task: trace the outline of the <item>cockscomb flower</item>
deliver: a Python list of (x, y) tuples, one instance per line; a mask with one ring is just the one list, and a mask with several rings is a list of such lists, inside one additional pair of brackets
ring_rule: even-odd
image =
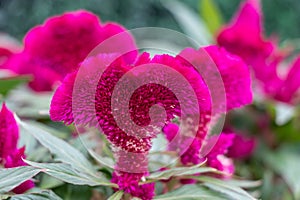
[(118, 184), (120, 190), (122, 190), (125, 192), (130, 194), (143, 200), (150, 200), (153, 198), (154, 194), (154, 183), (151, 183), (139, 185), (139, 182), (145, 174), (135, 173), (136, 174), (124, 172), (114, 172), (112, 176), (112, 182)]
[(267, 58), (275, 50), (275, 46), (272, 41), (269, 41), (264, 38), (263, 33), (262, 16), (260, 6), (260, 0), (246, 0), (242, 5), (240, 9), (235, 16), (230, 24), (222, 29), (217, 37), (218, 45), (225, 47), (229, 51), (241, 57), (248, 63), (252, 63), (252, 61), (259, 57)]
[[(252, 101), (252, 95), (250, 73), (248, 66), (244, 62), (244, 61), (237, 56), (233, 55), (222, 48), (215, 46), (209, 46), (198, 50), (199, 51), (205, 51), (210, 56), (213, 61), (218, 73), (219, 73), (225, 90), (225, 102), (220, 102), (219, 104), (226, 107), (226, 109), (216, 109), (220, 112), (224, 112), (250, 104)], [(167, 125), (163, 130), (167, 138), (173, 145), (168, 145), (173, 151), (176, 146), (181, 150), (179, 150), (181, 157), (181, 162), (186, 165), (191, 164), (199, 164), (203, 159), (200, 153), (200, 149), (205, 147), (201, 146), (208, 138), (208, 132), (209, 120), (202, 120), (201, 123), (204, 128), (197, 130), (202, 133), (197, 133), (196, 138), (192, 137), (185, 138), (181, 136), (175, 140), (176, 133), (182, 135), (182, 133), (176, 125), (172, 124)], [(202, 65), (206, 65), (207, 62), (197, 55), (196, 50), (190, 49), (185, 49), (178, 55), (187, 58), (191, 63), (189, 64)], [(185, 141), (191, 141), (189, 148), (182, 152), (182, 147), (186, 147), (187, 145)], [(218, 88), (213, 88), (218, 94)], [(214, 163), (216, 163), (216, 159), (214, 159)], [(211, 66), (212, 69), (215, 66)], [(175, 145), (175, 147), (171, 147)]]
[[(145, 175), (148, 171), (148, 153), (151, 147), (151, 141), (166, 123), (170, 122), (173, 118), (178, 117), (186, 118), (191, 115), (199, 115), (199, 110), (195, 109), (195, 104), (192, 100), (196, 92), (196, 104), (204, 111), (210, 109), (209, 94), (207, 87), (202, 80), (200, 75), (194, 68), (185, 66), (177, 58), (167, 55), (159, 55), (155, 56), (151, 59), (147, 53), (143, 53), (135, 62), (129, 65), (123, 59), (123, 57), (117, 54), (101, 54), (87, 58), (81, 65), (79, 70), (66, 76), (62, 84), (55, 93), (51, 103), (50, 114), (51, 119), (55, 121), (62, 121), (68, 124), (74, 123), (77, 125), (87, 125), (99, 127), (113, 145), (116, 161), (115, 171), (117, 175), (113, 181), (119, 184), (120, 188), (124, 184), (123, 175), (135, 181), (136, 189), (130, 188), (127, 190), (134, 196), (138, 195), (133, 191), (139, 191), (138, 182), (142, 177), (142, 175), (137, 176), (136, 173)], [(165, 116), (158, 110), (153, 110), (154, 105), (158, 105), (164, 109), (166, 115)], [(183, 89), (188, 85), (193, 92), (189, 92)], [(185, 109), (180, 107), (179, 101), (185, 105)], [(154, 187), (149, 185), (142, 187)], [(139, 125), (136, 128), (134, 124)], [(199, 122), (194, 125), (198, 126)]]
[[(55, 93), (52, 100), (50, 110), (50, 118), (55, 121), (62, 121), (67, 124), (85, 125), (98, 127), (106, 135), (108, 140), (112, 143), (116, 161), (115, 171), (117, 175), (114, 181), (122, 184), (122, 174), (126, 173), (126, 177), (136, 177), (136, 173), (145, 175), (148, 171), (148, 154), (151, 147), (151, 139), (155, 137), (165, 125), (171, 122), (175, 117), (179, 117), (184, 122), (180, 137), (189, 142), (186, 147), (190, 145), (195, 148), (189, 149), (187, 155), (193, 154), (194, 158), (199, 158), (199, 149), (206, 136), (211, 113), (211, 104), (210, 93), (199, 71), (189, 62), (189, 58), (198, 59), (184, 53), (193, 52), (195, 56), (198, 51), (190, 49), (175, 57), (167, 55), (157, 55), (150, 59), (148, 52), (141, 54), (136, 60), (130, 64), (124, 60), (124, 57), (118, 54), (97, 54), (89, 57), (83, 62), (78, 70), (66, 76), (62, 84)], [(250, 77), (248, 68), (240, 60), (233, 56), (227, 56), (226, 51), (213, 47), (207, 47), (208, 51), (217, 62), (217, 74), (220, 70), (221, 77), (225, 83), (225, 91), (229, 98), (228, 110), (251, 102), (252, 98), (250, 87)], [(199, 62), (203, 65), (209, 64), (207, 54), (201, 54)], [(218, 102), (220, 106), (226, 108), (226, 102)], [(234, 88), (238, 91), (235, 98), (233, 92)], [(163, 108), (163, 112), (154, 105)]]
[(251, 67), (259, 84), (267, 96), (279, 101), (292, 104), (299, 102), (299, 91), (300, 85), (298, 79), (300, 72), (299, 63), (298, 59), (295, 60), (293, 65), (285, 71), (286, 76), (282, 77), (279, 73), (279, 66), (290, 50), (279, 50), (275, 42), (269, 39), (265, 39), (264, 34), (262, 20), (261, 6), (259, 0), (247, 0), (242, 5), (240, 10), (230, 24), (222, 29), (217, 37), (218, 44), (230, 52), (239, 56), (244, 59), (247, 64)]
[[(17, 144), (19, 137), (19, 129), (12, 112), (8, 110), (5, 104), (3, 104), (2, 109), (0, 113), (0, 164), (1, 164), (6, 168), (10, 168), (27, 165), (26, 164), (22, 159), (22, 158), (26, 158), (25, 153), (24, 155), (25, 147), (19, 149), (17, 148)], [(13, 189), (13, 192), (18, 193), (22, 193), (34, 187), (34, 183), (30, 180), (28, 180), (17, 187)]]
[[(95, 15), (89, 12), (82, 10), (78, 11), (68, 12), (62, 15), (49, 18), (46, 22), (31, 29), (26, 35), (24, 39), (24, 50), (20, 53), (13, 56), (4, 64), (4, 68), (10, 69), (19, 74), (33, 74), (33, 80), (30, 84), (30, 87), (37, 91), (47, 91), (52, 90), (54, 84), (61, 80), (69, 73), (78, 69), (79, 65), (96, 46), (107, 39), (115, 35), (127, 31), (120, 24), (111, 23), (101, 24), (99, 18)], [(121, 39), (114, 41), (116, 43), (122, 39), (122, 45), (132, 47), (132, 50), (135, 49), (135, 44), (130, 34), (123, 34)], [(134, 60), (137, 52), (133, 51), (125, 57), (126, 61), (131, 62)], [(117, 50), (113, 48), (106, 48), (106, 53), (114, 52)]]
[[(253, 98), (252, 95), (251, 83), (250, 70), (244, 61), (237, 56), (230, 53), (223, 48), (215, 45), (211, 45), (203, 48), (201, 48), (197, 51), (193, 49), (189, 48), (183, 50), (179, 55), (180, 57), (187, 58), (192, 65), (199, 65), (203, 67), (206, 65), (215, 65), (206, 67), (207, 70), (215, 69), (215, 73), (219, 73), (222, 82), (223, 82), (222, 86), (224, 87), (225, 98), (221, 100), (224, 100), (226, 104), (220, 100), (220, 104), (226, 108), (218, 111), (223, 112), (228, 111), (251, 103)], [(206, 56), (202, 60), (199, 56), (199, 53), (203, 55), (205, 51)], [(219, 88), (214, 87), (215, 88), (210, 88), (217, 93)], [(210, 57), (211, 61), (207, 62), (208, 57)]]
[(243, 60), (236, 56), (230, 53), (223, 48), (215, 46), (209, 46), (204, 48), (205, 50), (213, 60), (217, 67), (219, 71), (224, 84), (225, 89), (227, 106), (227, 110), (232, 110), (232, 109), (241, 107), (252, 103), (253, 97), (252, 93), (251, 82), (250, 69)]
[(293, 62), (289, 68), (288, 67), (288, 71), (286, 75), (282, 80), (277, 88), (274, 98), (280, 101), (288, 103), (296, 104), (300, 102), (300, 56), (298, 56)]

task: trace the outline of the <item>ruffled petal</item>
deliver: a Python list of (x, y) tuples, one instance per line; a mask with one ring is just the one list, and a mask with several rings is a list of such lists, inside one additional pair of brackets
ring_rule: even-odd
[(80, 64), (89, 54), (108, 53), (117, 53), (124, 54), (124, 59), (130, 64), (134, 62), (137, 55), (136, 45), (132, 36), (125, 28), (118, 24), (110, 23), (102, 26), (97, 16), (81, 9), (80, 11), (68, 12), (62, 15), (49, 18), (44, 24), (36, 26), (27, 33), (24, 40), (25, 46), (23, 51), (8, 62), (4, 63), (4, 67), (10, 69), (15, 72), (21, 74), (33, 74), (33, 81), (30, 82), (29, 86), (36, 91), (51, 91), (57, 82), (62, 80), (67, 74), (78, 70)]
[(217, 66), (222, 77), (225, 89), (226, 94), (227, 108), (229, 110), (240, 107), (252, 103), (252, 97), (251, 80), (250, 71), (247, 65), (237, 56), (233, 55), (229, 53), (224, 49), (216, 46), (209, 46), (204, 48), (211, 57)]
[(247, 0), (241, 7), (236, 16), (233, 20), (230, 25), (224, 27), (220, 32), (217, 38), (218, 44), (224, 47), (229, 51), (243, 58), (246, 62), (250, 62), (257, 57), (261, 56), (265, 58), (269, 56), (275, 48), (273, 42), (265, 40), (262, 35), (262, 16), (260, 8), (260, 4), (258, 0)]

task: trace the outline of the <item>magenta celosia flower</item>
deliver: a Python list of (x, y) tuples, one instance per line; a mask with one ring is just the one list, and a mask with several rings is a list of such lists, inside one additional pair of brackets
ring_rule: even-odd
[(289, 69), (288, 74), (284, 78), (279, 86), (274, 96), (274, 98), (283, 102), (291, 103), (295, 103), (296, 104), (300, 102), (300, 57), (298, 56)]
[(300, 85), (299, 81), (300, 73), (300, 59), (299, 54), (294, 61), (286, 66), (285, 71), (281, 69), (280, 65), (286, 65), (286, 63), (283, 63), (283, 58), (276, 55), (272, 55), (266, 59), (258, 57), (251, 65), (259, 84), (262, 88), (266, 95), (271, 98), (285, 103), (293, 104), (297, 104), (299, 101), (299, 93)]
[(256, 142), (254, 138), (249, 138), (239, 134), (236, 134), (233, 141), (233, 144), (229, 147), (227, 155), (232, 158), (246, 158), (250, 156), (253, 152), (255, 148), (256, 144)]
[(262, 26), (262, 16), (260, 8), (260, 1), (256, 0), (246, 0), (246, 2), (242, 5), (240, 10), (237, 15), (229, 25), (224, 27), (220, 32), (217, 38), (219, 45), (225, 48), (229, 51), (239, 56), (245, 60), (248, 65), (252, 67), (254, 73), (256, 78), (266, 94), (268, 96), (274, 99), (287, 103), (292, 103), (296, 104), (299, 100), (299, 91), (300, 85), (298, 79), (300, 72), (299, 65), (296, 59), (292, 68), (287, 68), (286, 71), (287, 76), (283, 77), (278, 74), (279, 69), (279, 65), (288, 52), (288, 51), (278, 50), (275, 41), (264, 39), (264, 34)]
[(216, 46), (209, 46), (204, 48), (208, 53), (215, 63), (220, 72), (224, 85), (226, 94), (227, 110), (229, 110), (247, 105), (248, 104), (252, 103), (252, 97), (251, 80), (250, 71), (247, 65), (239, 57), (227, 52), (224, 48), (220, 48)]
[[(62, 15), (50, 18), (42, 25), (36, 26), (28, 32), (24, 39), (24, 51), (11, 57), (2, 67), (10, 69), (19, 74), (32, 74), (34, 78), (30, 85), (35, 91), (45, 91), (52, 90), (53, 85), (58, 81), (62, 81), (65, 75), (78, 69), (79, 65), (98, 44), (115, 35), (127, 31), (121, 26), (114, 23), (100, 24), (100, 21), (97, 16), (89, 12), (81, 10), (82, 11), (69, 12)], [(106, 53), (116, 52), (116, 46), (126, 46), (127, 48), (131, 47), (132, 52), (125, 57), (125, 61), (132, 62), (136, 55), (134, 40), (129, 34), (123, 34), (121, 38), (115, 39), (114, 44), (115, 42), (114, 48), (106, 48)]]
[(272, 52), (275, 48), (274, 44), (270, 41), (265, 40), (262, 31), (262, 19), (259, 0), (246, 0), (242, 5), (240, 9), (237, 14), (229, 25), (224, 27), (220, 32), (217, 38), (219, 45), (225, 47), (229, 51), (233, 53), (242, 57), (247, 63), (251, 63), (253, 59), (260, 57), (267, 58)]
[(7, 108), (5, 104), (3, 104), (2, 109), (0, 113), (0, 138), (1, 142), (0, 151), (0, 158), (4, 159), (5, 158), (11, 154), (16, 149), (19, 136), (19, 130), (13, 115)]
[[(0, 113), (0, 163), (1, 165), (2, 163), (5, 168), (9, 168), (21, 166), (25, 166), (26, 164), (22, 159), (22, 158), (26, 158), (24, 153), (25, 149), (25, 147), (18, 149), (17, 146), (17, 142), (19, 138), (19, 130), (16, 122), (12, 113), (7, 108), (5, 104), (3, 104), (2, 109)], [(13, 192), (18, 193), (22, 193), (33, 187), (34, 187), (34, 183), (30, 180), (29, 180), (18, 186), (19, 187), (14, 188)]]
[(216, 144), (214, 146), (208, 154), (207, 157), (207, 165), (214, 168), (218, 169), (218, 170), (226, 173), (226, 175), (222, 177), (227, 178), (229, 178), (234, 172), (235, 167), (234, 166), (232, 159), (229, 158), (225, 156), (228, 152), (228, 149), (232, 146), (235, 136), (235, 134), (226, 134), (222, 133), (218, 138), (216, 137), (211, 137), (209, 143), (211, 140), (214, 144), (216, 139), (217, 140)]
[(143, 176), (146, 176), (144, 174), (136, 173), (116, 172), (114, 172), (112, 176), (112, 182), (115, 183), (119, 185), (119, 189), (124, 191), (125, 192), (130, 194), (135, 197), (137, 197), (143, 200), (149, 200), (153, 199), (154, 193), (154, 183), (151, 183), (139, 185), (139, 182)]
[[(201, 53), (203, 51), (208, 53), (201, 62), (201, 59), (199, 65), (204, 67), (206, 65), (215, 65), (216, 69), (216, 73), (220, 73), (221, 80), (219, 80), (224, 82), (221, 86), (224, 86), (226, 99), (221, 99), (226, 102), (226, 106), (221, 100), (218, 102), (220, 106), (224, 106), (227, 108), (220, 111), (225, 112), (229, 110), (243, 106), (252, 102), (252, 93), (251, 86), (250, 71), (246, 64), (239, 57), (227, 52), (224, 48), (220, 48), (214, 45), (206, 47), (200, 48), (197, 53), (192, 49), (188, 48), (183, 50), (179, 56), (188, 57), (190, 61), (197, 63), (199, 59), (199, 52)], [(215, 90), (214, 93), (218, 93), (218, 88), (215, 87), (210, 90)], [(206, 61), (208, 56), (212, 59), (211, 63)], [(214, 69), (214, 66), (211, 66), (211, 68), (207, 68), (208, 71)]]
[[(132, 144), (139, 143), (140, 139), (136, 139), (119, 128), (114, 118), (111, 108), (112, 95), (115, 86), (123, 75), (137, 67), (128, 65), (120, 59), (118, 59), (109, 65), (105, 66), (105, 59), (110, 56), (101, 54), (99, 56), (88, 59), (82, 65), (81, 74), (74, 73), (67, 76), (62, 84), (57, 90), (52, 100), (50, 112), (51, 119), (57, 121), (64, 121), (67, 125), (71, 123), (95, 125), (95, 117), (103, 131), (116, 146), (125, 148), (134, 152), (145, 152), (149, 150), (149, 139), (154, 136), (143, 137), (143, 141), (139, 146), (140, 148), (143, 143), (143, 148), (138, 150), (127, 143), (132, 140)], [(129, 102), (131, 118), (137, 124), (144, 126), (150, 123), (149, 109), (155, 104), (159, 104), (165, 108), (167, 115), (167, 122), (176, 116), (181, 116), (178, 101), (170, 89), (153, 83), (149, 84), (144, 83), (148, 76), (149, 79), (154, 77), (159, 81), (168, 83), (169, 87), (177, 88), (181, 93), (184, 98), (188, 101), (187, 92), (181, 90), (180, 88), (186, 84), (174, 79), (173, 74), (169, 77), (165, 76), (161, 77), (157, 74), (153, 75), (150, 73), (138, 72), (130, 77), (132, 82), (128, 82), (124, 91), (118, 91), (119, 96), (117, 100), (122, 101), (125, 93), (131, 87), (135, 88), (135, 85), (131, 86), (131, 84), (141, 84), (141, 87), (134, 92)], [(208, 99), (202, 97), (208, 97), (208, 92), (206, 87), (201, 80), (201, 76), (192, 69), (182, 65), (173, 57), (166, 55), (156, 56), (151, 60), (148, 54), (143, 54), (136, 63), (136, 66), (145, 65), (153, 66), (160, 65), (166, 65), (184, 75), (186, 74), (191, 77), (196, 76), (192, 80), (196, 91), (198, 91), (199, 102), (203, 111), (208, 110), (209, 106), (204, 104)], [(97, 75), (97, 70), (102, 72), (104, 67), (108, 67), (99, 81)], [(74, 101), (74, 87), (75, 81), (77, 86), (75, 93), (79, 92), (78, 100)], [(88, 84), (79, 84), (87, 81), (87, 77), (89, 81)], [(191, 115), (192, 110), (185, 111)], [(95, 83), (97, 88), (90, 87)], [(119, 106), (118, 110), (126, 109)], [(120, 106), (124, 105), (120, 103)]]
[[(83, 62), (79, 71), (67, 75), (62, 84), (55, 93), (51, 103), (50, 114), (51, 119), (57, 121), (63, 121), (67, 124), (75, 123), (77, 125), (84, 125), (97, 126), (101, 129), (113, 146), (116, 157), (116, 163), (115, 170), (122, 177), (126, 171), (126, 177), (135, 177), (136, 173), (143, 174), (147, 173), (148, 161), (147, 156), (151, 146), (151, 139), (160, 131), (156, 129), (161, 127), (175, 117), (195, 114), (199, 114), (199, 110), (195, 113), (194, 104), (187, 91), (181, 89), (187, 85), (186, 80), (190, 80), (190, 84), (195, 88), (199, 104), (203, 110), (209, 110), (210, 104), (206, 105), (202, 102), (208, 101), (207, 95), (208, 95), (207, 87), (203, 83), (199, 74), (192, 68), (187, 67), (174, 57), (166, 55), (156, 56), (150, 60), (149, 54), (145, 53), (139, 57), (135, 63), (128, 65), (122, 58), (115, 54), (101, 54), (90, 57)], [(166, 118), (161, 118), (161, 114), (151, 110), (153, 105), (159, 105), (165, 109)], [(139, 191), (138, 183), (141, 177), (132, 179), (136, 182), (128, 191), (134, 196), (138, 196), (134, 191)], [(173, 92), (177, 92), (178, 97), (181, 98), (187, 109), (182, 112), (180, 108), (179, 101)], [(128, 75), (127, 79), (122, 84), (125, 88), (116, 88), (122, 77)], [(177, 73), (185, 78), (181, 80), (171, 73)], [(117, 182), (122, 187), (122, 178), (119, 178)], [(137, 128), (132, 125), (132, 121), (141, 127)], [(114, 102), (118, 103), (117, 108), (112, 108)], [(119, 126), (122, 125), (129, 131), (126, 131)], [(113, 98), (114, 91), (118, 96)], [(130, 117), (124, 117), (128, 112)], [(170, 75), (167, 69), (172, 70)], [(120, 121), (115, 121), (118, 116)], [(135, 92), (127, 94), (131, 90)], [(154, 70), (160, 70), (159, 73)], [(142, 187), (151, 187), (146, 185)], [(166, 70), (163, 66), (167, 66)]]
[[(226, 104), (224, 105), (224, 102), (219, 102), (220, 106), (225, 106), (227, 108), (219, 111), (225, 112), (232, 109), (243, 106), (252, 102), (252, 92), (251, 87), (250, 72), (247, 66), (240, 58), (229, 53), (225, 49), (214, 46), (209, 46), (204, 48), (203, 48), (208, 54), (214, 62), (223, 82), (223, 86), (225, 87)], [(174, 150), (178, 149), (181, 156), (181, 162), (186, 165), (191, 164), (196, 164), (200, 163), (204, 159), (200, 155), (200, 149), (203, 148), (202, 144), (207, 137), (207, 129), (206, 125), (209, 125), (210, 120), (201, 119), (202, 126), (204, 128), (197, 130), (201, 132), (196, 135), (196, 141), (194, 137), (185, 137), (181, 136), (174, 140), (175, 134), (181, 134), (177, 125), (172, 124), (168, 124), (163, 130), (166, 135), (167, 139), (173, 142), (169, 145), (169, 149)], [(189, 60), (195, 63), (199, 63), (199, 57), (193, 49), (185, 49), (179, 54), (184, 57), (188, 56)], [(200, 60), (200, 63), (207, 64), (205, 60)], [(216, 90), (214, 92), (218, 91), (218, 88), (212, 88)], [(188, 149), (182, 150), (188, 145)], [(215, 164), (218, 160), (214, 159)], [(199, 51), (203, 51), (200, 48)]]
[[(52, 100), (50, 110), (50, 116), (53, 121), (60, 121), (69, 124), (96, 126), (102, 130), (112, 144), (116, 159), (115, 173), (119, 175), (113, 181), (119, 184), (120, 188), (125, 188), (133, 197), (138, 195), (133, 191), (139, 191), (138, 183), (143, 175), (148, 173), (148, 153), (151, 147), (151, 141), (160, 131), (167, 124), (177, 116), (183, 121), (180, 137), (176, 137), (176, 133), (171, 133), (167, 136), (170, 141), (170, 146), (179, 144), (178, 149), (182, 158), (182, 162), (186, 164), (191, 163), (198, 164), (201, 160), (199, 150), (206, 136), (211, 113), (211, 107), (210, 92), (201, 75), (188, 59), (195, 60), (203, 66), (209, 64), (214, 65), (207, 56), (207, 53), (200, 55), (200, 60), (192, 55), (198, 55), (196, 50), (189, 49), (176, 57), (165, 55), (156, 55), (151, 59), (147, 53), (143, 53), (135, 62), (128, 64), (123, 57), (117, 54), (100, 54), (88, 57), (81, 65), (79, 70), (66, 76), (62, 84), (55, 93)], [(216, 47), (207, 47), (208, 54), (212, 54), (212, 58), (216, 63), (216, 71), (220, 73), (221, 77), (224, 82), (226, 95), (228, 99), (228, 109), (241, 106), (251, 102), (252, 98), (250, 87), (250, 80), (249, 70), (241, 60)], [(132, 187), (123, 186), (128, 178), (135, 182)], [(218, 106), (226, 108), (226, 102), (219, 101)], [(155, 110), (155, 105), (162, 107), (165, 111)], [(196, 54), (184, 54), (190, 51)], [(234, 95), (233, 90), (238, 90)]]

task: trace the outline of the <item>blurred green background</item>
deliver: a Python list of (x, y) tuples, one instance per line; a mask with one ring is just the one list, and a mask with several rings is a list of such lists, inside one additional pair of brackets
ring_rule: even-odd
[[(128, 28), (132, 28), (150, 26), (158, 26), (182, 31), (171, 14), (160, 2), (168, 0), (0, 0), (0, 31), (8, 33), (21, 40), (26, 32), (32, 27), (43, 22), (47, 18), (53, 15), (62, 13), (66, 11), (81, 9), (86, 9), (98, 14), (103, 22), (108, 21), (116, 21)], [(292, 39), (300, 36), (300, 4), (300, 0), (262, 0), (263, 4), (263, 9), (265, 16), (265, 27), (268, 35), (276, 33), (280, 38), (280, 40)], [(229, 20), (237, 8), (241, 0), (214, 0), (219, 8), (225, 21)], [(199, 13), (199, 0), (182, 0), (180, 1)]]

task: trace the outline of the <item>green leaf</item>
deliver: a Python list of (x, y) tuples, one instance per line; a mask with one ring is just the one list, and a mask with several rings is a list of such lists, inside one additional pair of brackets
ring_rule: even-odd
[(275, 125), (272, 127), (272, 131), (275, 133), (278, 140), (278, 141), (285, 142), (292, 142), (290, 143), (299, 142), (300, 140), (300, 133), (299, 135), (300, 128), (296, 126), (298, 126), (298, 120), (296, 119), (294, 119), (285, 124), (281, 126)]
[(0, 86), (1, 84), (0, 90), (0, 94), (4, 95), (4, 96), (8, 94), (9, 91), (13, 89), (17, 86), (24, 83), (29, 82), (30, 78), (30, 76), (22, 75), (15, 75), (17, 76), (1, 77), (0, 80)]
[(54, 136), (42, 129), (21, 121), (16, 115), (15, 117), (18, 122), (20, 126), (26, 130), (33, 136), (44, 146), (52, 153), (57, 157), (57, 160), (67, 164), (69, 164), (75, 169), (79, 171), (82, 171), (88, 174), (95, 174), (95, 171), (93, 167), (89, 161), (85, 158), (83, 154), (73, 147), (66, 142)]
[(25, 194), (15, 195), (10, 198), (10, 200), (63, 200), (53, 192), (49, 190), (42, 190), (39, 192), (35, 192), (27, 194)]
[(216, 33), (216, 31), (218, 31), (221, 26), (223, 22), (221, 14), (218, 8), (214, 2), (214, 0), (200, 0), (199, 7), (200, 5), (200, 14), (203, 19), (205, 22), (208, 28), (212, 34)]
[(44, 130), (52, 135), (61, 139), (67, 139), (69, 135), (69, 134), (66, 130), (62, 130), (64, 131), (58, 129), (42, 123), (34, 121), (30, 121), (30, 125), (31, 125)]
[(198, 199), (205, 200), (223, 200), (225, 199), (224, 196), (213, 191), (211, 191), (205, 187), (201, 185), (185, 185), (180, 188), (176, 190), (170, 192), (166, 194), (157, 196), (153, 199), (158, 200), (200, 200)]
[(16, 112), (18, 116), (27, 117), (25, 118), (44, 119), (49, 119), (49, 114), (50, 102), (53, 95), (53, 92), (48, 92), (38, 93), (34, 92), (28, 88), (24, 87), (22, 87), (12, 91), (7, 97), (7, 101), (12, 109), (12, 110)]
[(103, 157), (98, 154), (94, 151), (90, 149), (88, 151), (91, 156), (100, 164), (106, 166), (112, 167), (116, 164), (115, 163), (112, 158), (108, 157)]
[(38, 169), (28, 166), (21, 166), (23, 167), (10, 168), (4, 169), (0, 169), (0, 193), (3, 193), (11, 191), (13, 189), (18, 186), (22, 183), (30, 179), (36, 175), (40, 172), (40, 169)]
[(197, 42), (198, 42), (200, 46), (204, 45), (208, 45), (212, 43), (212, 36), (206, 26), (202, 19), (195, 12), (184, 4), (179, 1), (175, 0), (166, 0), (161, 2), (164, 6), (166, 8), (170, 11), (181, 27), (186, 34), (188, 35)]
[(99, 185), (106, 186), (114, 186), (115, 188), (115, 185), (101, 177), (100, 177), (95, 174), (95, 176), (92, 176), (88, 174), (78, 171), (72, 168), (70, 165), (61, 163), (38, 163), (25, 160), (26, 163), (34, 167), (39, 168), (45, 173), (62, 181), (72, 184), (76, 185), (80, 185), (99, 186)]
[(293, 193), (295, 199), (300, 199), (300, 175), (299, 171), (300, 161), (299, 159), (300, 155), (299, 145), (295, 147), (291, 145), (286, 145), (288, 146), (283, 146), (275, 152), (268, 152), (264, 154), (264, 158), (263, 159), (268, 165), (268, 166), (281, 176), (286, 182), (290, 188)]
[(244, 180), (240, 180), (233, 179), (225, 181), (231, 185), (243, 188), (254, 188), (258, 187), (262, 185), (262, 181), (258, 181)]
[(40, 180), (39, 178), (40, 184), (39, 182), (39, 187), (43, 189), (50, 189), (58, 187), (64, 184), (64, 182), (48, 175), (46, 174), (42, 174)]
[[(69, 184), (65, 184), (60, 187), (55, 189), (54, 191), (64, 200), (88, 200), (93, 199), (93, 188), (92, 188), (89, 186), (75, 185)], [(94, 198), (97, 199), (97, 197)]]
[(113, 194), (113, 195), (108, 198), (108, 200), (120, 200), (122, 197), (124, 193), (123, 191), (119, 191)]
[(225, 195), (228, 196), (229, 199), (234, 200), (255, 200), (255, 198), (253, 197), (244, 190), (239, 187), (230, 184), (226, 181), (210, 177), (204, 176), (200, 176), (196, 179), (203, 182), (203, 185), (215, 191)]
[(199, 167), (204, 164), (202, 162), (202, 164), (191, 167), (179, 167), (166, 170), (152, 173), (146, 178), (149, 180), (166, 180), (172, 177), (182, 176), (193, 175), (198, 173), (217, 172), (218, 172), (216, 169), (208, 167)]

